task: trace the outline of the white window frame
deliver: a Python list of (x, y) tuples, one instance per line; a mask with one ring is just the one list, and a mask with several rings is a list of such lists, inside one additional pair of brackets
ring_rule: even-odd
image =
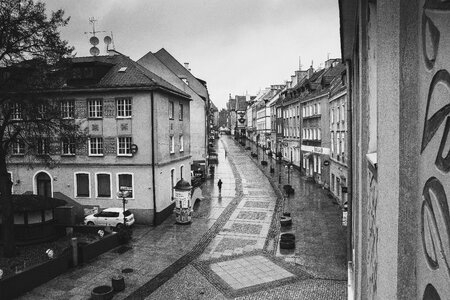
[(87, 100), (88, 118), (92, 119), (96, 119), (103, 118), (103, 99), (89, 99)]
[(135, 199), (136, 195), (135, 183), (134, 179), (135, 179), (134, 173), (130, 172), (118, 172), (120, 173), (116, 173), (116, 195), (117, 199), (123, 199), (119, 197), (118, 198), (117, 194), (120, 190), (119, 181), (119, 175), (131, 175), (132, 177), (132, 197), (126, 199)]
[[(21, 156), (25, 155), (25, 144), (23, 141), (17, 140), (11, 144), (11, 155), (16, 156)], [(17, 151), (16, 153), (16, 150), (20, 150), (22, 149), (24, 151)]]
[[(70, 139), (68, 138), (62, 138), (61, 141), (61, 155), (64, 156), (75, 156), (76, 154), (76, 149), (75, 142), (71, 143)], [(66, 154), (64, 151), (64, 145), (66, 140), (68, 140), (68, 146), (67, 144), (68, 151)], [(69, 151), (71, 150), (70, 144), (73, 144), (74, 150), (73, 148), (74, 152)]]
[(180, 165), (180, 180), (183, 179), (184, 179), (184, 164)]
[[(95, 175), (95, 179), (94, 177), (95, 183), (95, 196), (96, 198), (107, 199), (112, 199), (113, 197), (113, 190), (112, 173), (108, 172), (96, 172)], [(109, 175), (110, 181), (110, 197), (99, 196), (98, 193), (98, 180), (97, 176), (99, 175)]]
[(124, 119), (133, 117), (132, 116), (132, 98), (130, 97), (121, 97), (115, 99), (116, 101), (116, 117), (119, 118)]
[(23, 118), (23, 108), (22, 104), (18, 103), (13, 103), (13, 104), (12, 108), (13, 112), (11, 116), (11, 119), (14, 120), (22, 120)]
[[(74, 172), (74, 198), (81, 198), (85, 199), (87, 198), (91, 198), (91, 183), (90, 172), (84, 172), (80, 171), (82, 172)], [(88, 186), (89, 196), (78, 196), (77, 193), (77, 174), (87, 174), (88, 176)]]
[(343, 124), (345, 121), (345, 104), (342, 104), (342, 108), (341, 115), (342, 113), (341, 120)]
[(60, 102), (61, 116), (64, 119), (74, 119), (75, 109), (75, 101), (73, 100), (64, 100)]
[[(103, 137), (90, 137), (88, 140), (88, 156), (95, 156), (99, 157), (104, 156), (104, 142)], [(91, 143), (91, 139), (101, 139), (102, 149), (102, 153), (97, 153), (93, 154), (92, 152)], [(97, 141), (96, 146), (100, 145), (99, 144)]]
[(319, 102), (317, 105), (317, 114), (321, 114), (321, 106)]
[(174, 113), (175, 115), (174, 108), (174, 101), (170, 101), (168, 102), (169, 104), (168, 109), (169, 119), (172, 120), (174, 119)]
[(330, 112), (330, 120), (331, 124), (334, 124), (334, 108), (332, 108)]
[(169, 152), (170, 154), (174, 154), (175, 152), (174, 136), (172, 135), (170, 136), (169, 137)]
[(337, 110), (337, 117), (336, 122), (339, 123), (340, 121), (341, 115), (340, 108), (338, 105)]
[(179, 137), (180, 148), (179, 152), (184, 152), (184, 137), (185, 136), (181, 135)]
[(50, 151), (50, 139), (47, 137), (41, 137), (43, 138), (38, 138), (36, 145), (37, 147), (37, 155), (49, 155)]
[[(131, 146), (133, 143), (133, 141), (131, 136), (120, 136), (122, 137), (117, 137), (116, 142), (118, 143), (116, 144), (117, 150), (116, 149), (117, 156), (126, 156), (128, 157), (133, 155), (131, 150)], [(125, 139), (125, 148), (124, 147), (125, 153), (121, 153), (120, 143), (120, 139)], [(127, 141), (129, 141), (129, 148), (126, 147), (127, 145)], [(127, 154), (127, 149), (130, 152), (128, 153)]]

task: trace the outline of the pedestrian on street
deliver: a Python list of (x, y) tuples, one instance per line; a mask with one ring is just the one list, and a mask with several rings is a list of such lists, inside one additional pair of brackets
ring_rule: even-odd
[(220, 178), (217, 184), (217, 185), (219, 189), (219, 194), (221, 192), (222, 184), (222, 182)]

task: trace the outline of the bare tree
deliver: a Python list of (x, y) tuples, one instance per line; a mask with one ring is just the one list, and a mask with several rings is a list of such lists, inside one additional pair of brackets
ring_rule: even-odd
[(8, 173), (7, 162), (11, 152), (15, 153), (23, 151), (24, 159), (41, 159), (48, 163), (55, 161), (50, 146), (65, 139), (68, 145), (76, 144), (83, 135), (77, 123), (72, 119), (65, 118), (68, 108), (61, 104), (62, 90), (70, 68), (70, 60), (73, 49), (60, 37), (59, 28), (68, 24), (69, 18), (64, 18), (64, 11), (60, 10), (53, 12), (48, 16), (45, 9), (45, 4), (31, 0), (0, 0), (0, 195), (2, 214), (2, 230), (4, 250), (4, 256), (10, 257), (15, 255), (15, 246), (13, 228), (14, 217), (12, 208), (11, 193), (12, 183)]

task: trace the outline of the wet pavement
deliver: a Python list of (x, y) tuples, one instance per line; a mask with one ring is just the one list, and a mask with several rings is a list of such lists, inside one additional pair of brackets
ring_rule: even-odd
[[(327, 191), (312, 183), (306, 182), (295, 169), (289, 173), (290, 182), (296, 193), (289, 198), (282, 195), (280, 187), (287, 182), (287, 169), (272, 160), (269, 164), (274, 163), (276, 174), (269, 174), (269, 166), (263, 166), (229, 136), (222, 136), (216, 146), (220, 158), (213, 179), (208, 179), (202, 187), (202, 201), (195, 206), (192, 225), (177, 225), (173, 215), (156, 228), (136, 226), (129, 250), (121, 254), (114, 250), (100, 256), (90, 264), (76, 268), (33, 290), (20, 299), (89, 299), (91, 290), (98, 285), (110, 285), (112, 275), (121, 274), (125, 277), (126, 289), (115, 295), (114, 299), (332, 299), (346, 299), (347, 284), (346, 277), (345, 233), (340, 223), (340, 210), (327, 195)], [(296, 237), (295, 250), (280, 250), (278, 246), (280, 232), (294, 232)], [(279, 218), (283, 211), (292, 213), (293, 225), (286, 229), (279, 226)], [(219, 178), (223, 181), (222, 191), (218, 191), (217, 184)], [(132, 273), (120, 273), (124, 268), (133, 268)], [(280, 174), (282, 184), (278, 185)]]

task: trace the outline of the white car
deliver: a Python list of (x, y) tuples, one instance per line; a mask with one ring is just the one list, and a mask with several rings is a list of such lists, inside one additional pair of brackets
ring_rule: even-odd
[(107, 208), (102, 211), (96, 214), (92, 214), (85, 217), (84, 222), (85, 225), (114, 226), (112, 227), (122, 227), (124, 223), (124, 214), (125, 216), (125, 221), (127, 226), (133, 225), (135, 221), (134, 216), (135, 215), (128, 210), (125, 210), (123, 214), (123, 208)]

